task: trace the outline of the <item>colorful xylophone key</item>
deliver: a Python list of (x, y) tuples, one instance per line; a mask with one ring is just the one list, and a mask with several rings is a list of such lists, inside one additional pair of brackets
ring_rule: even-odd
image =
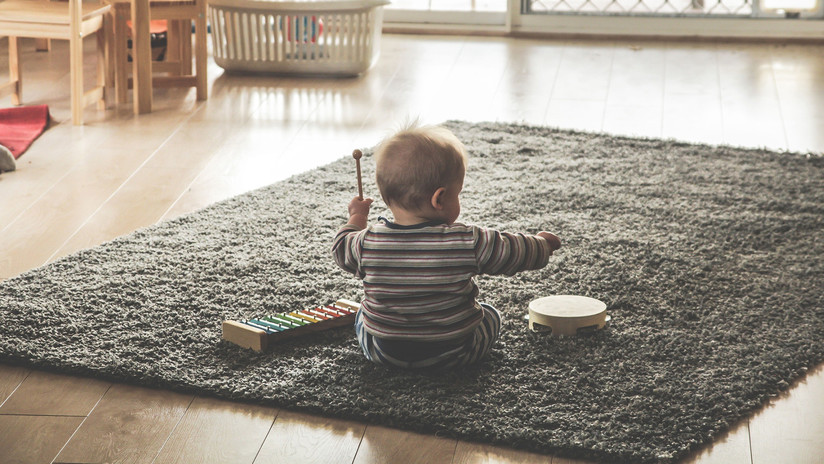
[(283, 340), (300, 336), (309, 333), (347, 325), (352, 325), (359, 306), (357, 302), (341, 299), (334, 303), (298, 311), (292, 311), (236, 321), (228, 320), (222, 322), (223, 339), (243, 347), (252, 349), (256, 351), (265, 351), (273, 344)]

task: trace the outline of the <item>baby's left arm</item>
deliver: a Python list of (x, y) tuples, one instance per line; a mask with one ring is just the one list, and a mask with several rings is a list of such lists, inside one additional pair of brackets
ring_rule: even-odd
[(550, 246), (551, 253), (557, 250), (561, 247), (561, 241), (559, 237), (552, 233), (544, 231), (542, 231), (535, 235), (546, 240)]
[(349, 219), (347, 223), (339, 229), (333, 242), (332, 250), (332, 254), (336, 263), (343, 269), (360, 277), (359, 273), (360, 265), (360, 241), (357, 236), (363, 236), (363, 232), (367, 225), (368, 215), (373, 199), (360, 199), (356, 196), (350, 203), (348, 207), (349, 215)]

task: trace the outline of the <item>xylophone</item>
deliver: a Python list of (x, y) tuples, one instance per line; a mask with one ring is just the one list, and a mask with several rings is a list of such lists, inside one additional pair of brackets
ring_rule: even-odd
[(308, 333), (354, 324), (354, 318), (359, 306), (357, 302), (341, 299), (331, 304), (298, 311), (284, 312), (256, 318), (236, 321), (232, 320), (226, 320), (222, 322), (223, 339), (245, 348), (250, 348), (256, 351), (266, 351), (271, 345), (280, 341), (304, 335)]

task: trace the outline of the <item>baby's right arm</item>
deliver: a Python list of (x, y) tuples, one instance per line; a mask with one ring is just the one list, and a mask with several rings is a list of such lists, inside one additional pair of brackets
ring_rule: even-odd
[(479, 273), (491, 275), (512, 275), (518, 272), (543, 268), (554, 251), (561, 247), (560, 238), (548, 232), (540, 232), (535, 235), (516, 233), (502, 232), (492, 229), (477, 228), (475, 247)]

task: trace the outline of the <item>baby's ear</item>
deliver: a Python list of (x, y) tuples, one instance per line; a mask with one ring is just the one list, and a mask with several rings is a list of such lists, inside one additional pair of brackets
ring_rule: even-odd
[(445, 187), (439, 187), (433, 194), (431, 198), (431, 204), (435, 210), (439, 210), (443, 209), (442, 198), (446, 191)]

